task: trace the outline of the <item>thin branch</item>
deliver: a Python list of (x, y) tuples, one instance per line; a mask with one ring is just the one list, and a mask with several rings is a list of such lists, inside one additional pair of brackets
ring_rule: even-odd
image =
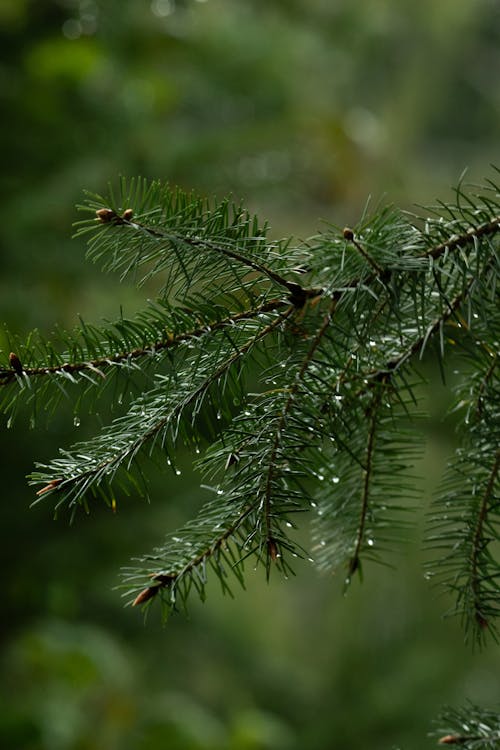
[(132, 603), (132, 606), (137, 606), (145, 603), (155, 597), (161, 588), (170, 588), (172, 591), (180, 578), (196, 568), (199, 564), (213, 556), (226, 542), (230, 538), (246, 519), (254, 510), (254, 505), (249, 505), (244, 508), (234, 523), (230, 526), (207, 547), (187, 563), (179, 571), (161, 571), (157, 573), (151, 573), (150, 576), (154, 583), (142, 590), (135, 598)]
[(287, 418), (292, 408), (295, 398), (303, 377), (314, 357), (316, 351), (332, 320), (333, 315), (338, 302), (337, 297), (334, 297), (331, 301), (329, 308), (323, 319), (322, 325), (317, 332), (290, 389), (289, 394), (281, 413), (275, 432), (274, 440), (270, 455), (264, 493), (264, 513), (268, 551), (273, 559), (273, 538), (271, 528), (271, 508), (272, 484), (276, 468), (276, 459), (283, 430), (285, 426)]
[(194, 248), (205, 248), (237, 261), (243, 265), (266, 276), (276, 284), (287, 289), (291, 296), (291, 300), (295, 306), (302, 306), (306, 299), (322, 293), (321, 289), (306, 289), (299, 284), (288, 280), (267, 266), (249, 258), (236, 251), (204, 239), (186, 236), (180, 236), (149, 227), (134, 221), (122, 220), (122, 216), (116, 218), (120, 221), (114, 223), (123, 224), (132, 228), (141, 230), (153, 237), (171, 241), (182, 242)]
[(481, 580), (481, 576), (479, 570), (480, 563), (479, 558), (482, 547), (481, 543), (484, 525), (486, 520), (489, 508), (489, 503), (494, 491), (494, 485), (500, 470), (500, 448), (496, 453), (495, 461), (491, 472), (482, 498), (472, 540), (471, 563), (471, 575), (470, 584), (473, 596), (473, 603), (476, 621), (481, 627), (488, 627), (488, 622), (481, 612), (480, 594)]
[(259, 341), (264, 338), (273, 330), (282, 323), (294, 312), (295, 308), (291, 305), (269, 324), (262, 329), (215, 370), (181, 403), (176, 405), (172, 412), (160, 419), (147, 430), (128, 444), (117, 454), (113, 455), (94, 467), (68, 478), (57, 477), (39, 491), (37, 495), (42, 495), (52, 491), (65, 491), (73, 484), (83, 479), (105, 473), (114, 465), (120, 465), (129, 456), (134, 456), (140, 447), (155, 436), (171, 421), (173, 417), (187, 407), (194, 401), (226, 372), (239, 359), (243, 356)]
[(500, 217), (495, 217), (490, 221), (476, 227), (472, 227), (466, 232), (460, 235), (455, 236), (423, 253), (424, 257), (429, 257), (436, 259), (448, 251), (457, 249), (465, 246), (477, 238), (497, 234), (500, 230)]
[(12, 369), (0, 369), (0, 387), (5, 386), (15, 380), (16, 376), (23, 373), (29, 377), (42, 377), (63, 372), (72, 374), (88, 370), (95, 372), (99, 371), (102, 376), (102, 370), (123, 362), (151, 355), (151, 353), (173, 348), (186, 341), (199, 338), (209, 332), (217, 331), (243, 320), (249, 320), (263, 313), (270, 312), (285, 306), (287, 302), (277, 299), (273, 299), (254, 309), (240, 312), (218, 321), (201, 326), (191, 331), (174, 335), (168, 332), (165, 338), (128, 351), (124, 351), (114, 355), (81, 362), (60, 364), (47, 367), (25, 368), (21, 365), (19, 358), (15, 355), (15, 360), (11, 357)]
[(355, 548), (352, 556), (349, 562), (347, 584), (352, 576), (358, 569), (360, 564), (360, 553), (364, 538), (367, 517), (369, 505), (370, 489), (370, 485), (372, 474), (374, 447), (377, 424), (377, 414), (381, 396), (379, 392), (374, 399), (371, 410), (366, 451), (361, 501), (361, 506)]
[(346, 226), (343, 231), (343, 235), (346, 240), (352, 244), (375, 271), (378, 276), (382, 277), (384, 274), (384, 270), (371, 256), (356, 239), (354, 233), (352, 229)]

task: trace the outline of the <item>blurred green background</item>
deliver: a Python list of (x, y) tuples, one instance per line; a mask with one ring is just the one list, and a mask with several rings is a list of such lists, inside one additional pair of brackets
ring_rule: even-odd
[[(101, 193), (120, 174), (163, 178), (182, 187), (220, 196), (230, 193), (271, 222), (274, 235), (310, 236), (324, 219), (343, 225), (357, 220), (369, 195), (407, 207), (445, 197), (466, 166), (472, 179), (482, 179), (498, 156), (500, 113), (500, 7), (497, 0), (203, 0), (0, 0), (0, 73), (2, 164), (0, 176), (0, 315), (9, 329), (22, 335), (35, 326), (49, 334), (57, 322), (72, 327), (78, 314), (91, 321), (135, 311), (143, 301), (133, 289), (121, 287), (83, 262), (84, 245), (69, 238), (83, 188)], [(91, 516), (54, 522), (49, 504), (28, 508), (34, 497), (24, 478), (34, 465), (92, 430), (96, 418), (83, 416), (77, 429), (69, 405), (49, 424), (30, 431), (26, 423), (1, 428), (2, 484), (1, 564), (2, 576), (0, 746), (26, 750), (237, 750), (420, 749), (436, 743), (426, 736), (441, 705), (470, 699), (492, 705), (500, 689), (499, 647), (475, 654), (465, 647), (458, 622), (441, 618), (448, 605), (425, 580), (420, 537), (425, 517), (416, 516), (416, 533), (393, 559), (394, 569), (367, 568), (364, 585), (355, 585), (344, 599), (337, 579), (319, 576), (310, 564), (298, 565), (294, 580), (265, 582), (261, 571), (248, 570), (248, 591), (223, 599), (214, 582), (206, 604), (193, 603), (188, 617), (176, 616), (163, 629), (155, 612), (144, 626), (139, 612), (125, 609), (116, 586), (119, 567), (146, 550), (197, 508), (199, 478), (190, 471), (190, 456), (182, 456), (183, 476), (154, 473), (151, 506), (139, 498), (121, 498), (116, 516), (97, 506)], [(449, 392), (436, 380), (424, 400), (430, 414), (423, 471), (426, 498), (435, 487), (455, 439), (452, 427), (442, 423)], [(8, 354), (9, 342), (2, 331), (0, 345)]]

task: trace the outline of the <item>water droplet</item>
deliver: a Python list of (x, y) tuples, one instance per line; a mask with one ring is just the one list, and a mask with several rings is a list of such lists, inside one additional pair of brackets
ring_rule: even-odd
[(13, 422), (13, 418), (14, 417), (10, 416), (7, 422), (7, 428), (10, 429), (12, 428)]
[(181, 470), (177, 469), (175, 469), (175, 474), (178, 476), (182, 475), (181, 474)]
[(373, 539), (371, 538), (370, 537), (367, 541), (368, 546), (374, 546), (374, 542), (375, 543)]
[(340, 479), (339, 477), (332, 477), (332, 483), (337, 484), (339, 483)]
[(216, 415), (216, 419), (219, 420), (223, 419), (222, 418), (221, 412), (219, 410)]
[(310, 503), (312, 508), (316, 508), (317, 507), (317, 503), (313, 501), (311, 501), (311, 503)]
[(326, 542), (325, 540), (321, 540), (320, 542), (320, 546), (324, 547), (325, 545), (326, 547)]
[(314, 562), (314, 559), (312, 557), (308, 557), (307, 560), (312, 563)]
[(79, 417), (77, 416), (75, 416), (73, 422), (73, 423), (75, 427), (79, 427), (81, 423), (81, 421)]
[(217, 495), (223, 495), (224, 493), (225, 492), (221, 489), (218, 489), (217, 491)]
[(294, 525), (290, 522), (288, 521), (287, 520), (286, 525), (288, 528), (292, 528), (293, 526)]
[(317, 477), (319, 481), (323, 481), (325, 477), (323, 476), (325, 475), (319, 474), (318, 473)]
[(195, 449), (195, 453), (197, 454), (201, 454), (199, 453), (201, 452), (199, 447), (196, 447)]
[(171, 466), (171, 459), (169, 458), (167, 458), (167, 465), (170, 466)]

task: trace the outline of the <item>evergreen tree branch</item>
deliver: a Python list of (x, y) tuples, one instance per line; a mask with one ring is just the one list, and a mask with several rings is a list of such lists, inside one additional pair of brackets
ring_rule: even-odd
[(438, 738), (438, 745), (456, 745), (466, 750), (497, 750), (500, 745), (500, 715), (494, 711), (482, 708), (469, 702), (465, 706), (458, 708), (447, 707), (443, 711), (439, 720), (440, 728), (432, 734)]
[[(73, 376), (87, 370), (104, 378), (106, 370), (114, 366), (128, 363), (137, 359), (149, 357), (167, 349), (171, 349), (190, 340), (198, 339), (210, 332), (214, 332), (236, 324), (240, 321), (252, 319), (264, 313), (276, 310), (285, 306), (286, 302), (280, 299), (274, 299), (240, 312), (233, 313), (222, 319), (215, 319), (189, 331), (176, 333), (165, 331), (165, 337), (148, 342), (144, 345), (116, 353), (111, 345), (110, 351), (104, 356), (76, 361), (63, 361), (70, 359), (71, 355), (67, 353), (60, 355), (61, 363), (55, 364), (44, 364), (33, 367), (24, 367), (16, 353), (11, 353), (11, 368), (0, 368), (0, 388), (9, 385), (17, 379), (22, 377), (35, 378), (41, 378), (62, 373), (69, 373)], [(101, 346), (107, 346), (103, 335)]]
[(485, 546), (488, 542), (484, 540), (485, 534), (485, 527), (488, 515), (488, 512), (493, 504), (499, 505), (500, 499), (495, 496), (494, 488), (497, 481), (500, 470), (500, 447), (496, 453), (494, 462), (481, 499), (478, 512), (472, 539), (470, 568), (471, 566), (470, 583), (470, 587), (472, 595), (472, 603), (475, 619), (478, 625), (482, 628), (488, 627), (488, 620), (485, 616), (482, 610), (482, 603), (485, 598), (481, 589), (483, 579), (480, 555)]
[[(192, 361), (188, 359), (188, 382), (175, 390), (175, 382), (169, 385), (174, 387), (173, 393), (165, 393), (165, 383), (161, 379), (158, 387), (132, 406), (127, 416), (119, 418), (96, 439), (89, 443), (76, 444), (72, 451), (64, 452), (63, 458), (55, 459), (44, 472), (34, 472), (30, 477), (31, 483), (44, 485), (38, 492), (39, 497), (55, 492), (62, 495), (56, 506), (56, 511), (64, 501), (73, 509), (90, 492), (101, 488), (101, 484), (104, 479), (111, 481), (120, 467), (124, 466), (130, 479), (130, 466), (139, 452), (145, 448), (146, 444), (158, 441), (165, 447), (168, 433), (176, 441), (179, 428), (179, 421), (190, 407), (195, 406), (195, 414), (199, 413), (203, 399), (212, 385), (217, 382), (260, 341), (277, 328), (294, 312), (294, 307), (290, 304), (287, 309), (279, 314), (267, 325), (260, 329), (243, 344), (236, 347), (230, 341), (229, 348), (233, 352), (227, 357), (227, 348), (223, 350), (223, 361), (208, 369), (208, 376), (202, 373), (201, 382), (197, 383)], [(192, 426), (194, 416), (188, 415)], [(219, 351), (217, 349), (214, 364), (217, 360)]]

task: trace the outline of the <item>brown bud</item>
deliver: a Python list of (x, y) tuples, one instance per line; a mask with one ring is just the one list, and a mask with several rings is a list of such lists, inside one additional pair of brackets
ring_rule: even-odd
[(488, 628), (489, 627), (489, 623), (488, 621), (481, 613), (477, 612), (475, 616), (476, 621), (480, 628), (484, 630)]
[(121, 218), (125, 221), (129, 221), (132, 219), (133, 215), (133, 210), (129, 208), (124, 211)]
[(111, 209), (103, 208), (95, 211), (97, 219), (102, 223), (111, 223), (114, 219), (118, 218), (115, 212)]
[(15, 353), (11, 352), (9, 356), (9, 361), (10, 365), (17, 375), (21, 375), (23, 371), (23, 367), (19, 358)]
[(144, 603), (153, 598), (157, 593), (160, 587), (156, 586), (150, 586), (141, 591), (137, 597), (134, 600), (132, 604), (134, 607)]
[(273, 538), (269, 538), (267, 541), (267, 546), (268, 552), (270, 557), (273, 562), (280, 556), (278, 546), (276, 542)]
[(343, 236), (346, 240), (351, 241), (354, 239), (354, 233), (352, 229), (346, 226), (343, 230)]
[(38, 491), (37, 490), (36, 496), (40, 496), (52, 490), (58, 486), (63, 480), (60, 477), (59, 479), (55, 479), (50, 482), (44, 487)]
[(466, 738), (460, 735), (446, 735), (438, 740), (438, 744), (463, 744), (466, 742)]

